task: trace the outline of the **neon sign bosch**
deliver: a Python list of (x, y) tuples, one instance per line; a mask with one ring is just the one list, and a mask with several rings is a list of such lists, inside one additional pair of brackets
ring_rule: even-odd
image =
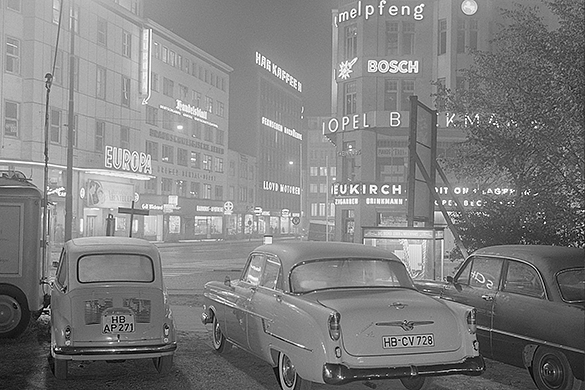
[(348, 10), (340, 12), (335, 17), (334, 22), (337, 27), (339, 23), (347, 22), (362, 17), (366, 20), (375, 15), (383, 16), (386, 15), (394, 17), (397, 16), (412, 16), (414, 20), (418, 21), (423, 20), (424, 16), (423, 13), (425, 5), (422, 3), (416, 6), (406, 5), (387, 5), (387, 0), (379, 0), (377, 5), (368, 4), (364, 5), (361, 0), (357, 2), (357, 6)]

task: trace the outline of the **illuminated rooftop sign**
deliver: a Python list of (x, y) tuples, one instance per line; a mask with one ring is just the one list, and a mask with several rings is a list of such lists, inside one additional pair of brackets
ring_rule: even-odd
[(266, 126), (297, 139), (302, 140), (302, 134), (298, 132), (294, 129), (289, 128), (279, 123), (264, 117), (261, 118), (261, 123)]
[(413, 19), (418, 21), (423, 20), (424, 16), (423, 13), (425, 5), (422, 3), (416, 6), (406, 5), (387, 4), (387, 0), (378, 0), (378, 5), (365, 4), (360, 0), (355, 7), (338, 13), (334, 20), (336, 26), (341, 23), (352, 21), (362, 17), (367, 20), (376, 15), (383, 16), (389, 16), (393, 17), (402, 16), (412, 16)]
[(256, 51), (256, 64), (272, 74), (281, 80), (286, 84), (290, 86), (299, 92), (302, 92), (302, 83), (295, 78), (275, 63), (260, 53)]

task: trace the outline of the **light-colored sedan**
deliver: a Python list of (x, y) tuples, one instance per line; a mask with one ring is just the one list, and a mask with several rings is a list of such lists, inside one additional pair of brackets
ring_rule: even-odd
[(364, 245), (334, 242), (284, 242), (257, 247), (250, 255), (239, 280), (209, 281), (204, 288), (203, 324), (212, 324), (212, 343), (217, 352), (225, 352), (232, 343), (272, 364), (281, 389), (309, 389), (312, 382), (340, 385), (354, 381), (399, 378), (407, 389), (423, 389), (429, 386), (428, 377), (455, 374), (480, 375), (485, 368), (476, 338), (475, 310), (471, 307), (426, 296), (416, 290), (404, 264), (389, 251)]
[(102, 360), (151, 359), (159, 373), (165, 374), (170, 371), (177, 346), (174, 323), (163, 280), (160, 253), (153, 244), (143, 239), (119, 237), (88, 237), (73, 239), (65, 243), (61, 254), (51, 292), (51, 342), (49, 362), (54, 375), (61, 380), (67, 378), (68, 362), (74, 360)]

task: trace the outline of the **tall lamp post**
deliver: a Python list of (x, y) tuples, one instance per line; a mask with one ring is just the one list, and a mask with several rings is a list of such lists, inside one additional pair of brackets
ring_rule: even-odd
[(76, 20), (75, 0), (71, 0), (70, 23), (70, 43), (69, 70), (69, 95), (68, 118), (67, 154), (66, 191), (65, 220), (65, 241), (72, 239), (73, 211), (73, 147), (74, 125), (74, 93), (75, 71), (75, 58), (74, 54), (76, 27), (77, 18)]

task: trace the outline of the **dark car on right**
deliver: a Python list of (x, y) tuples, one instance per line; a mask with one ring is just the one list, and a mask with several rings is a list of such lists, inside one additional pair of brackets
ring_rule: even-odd
[(480, 352), (485, 357), (528, 369), (539, 390), (585, 390), (585, 252), (583, 248), (574, 248), (538, 245), (502, 245), (483, 248), (470, 255), (459, 268), (453, 277), (449, 276), (446, 282), (418, 280), (414, 282), (421, 292), (475, 307), (477, 311), (478, 339), (480, 343)]

